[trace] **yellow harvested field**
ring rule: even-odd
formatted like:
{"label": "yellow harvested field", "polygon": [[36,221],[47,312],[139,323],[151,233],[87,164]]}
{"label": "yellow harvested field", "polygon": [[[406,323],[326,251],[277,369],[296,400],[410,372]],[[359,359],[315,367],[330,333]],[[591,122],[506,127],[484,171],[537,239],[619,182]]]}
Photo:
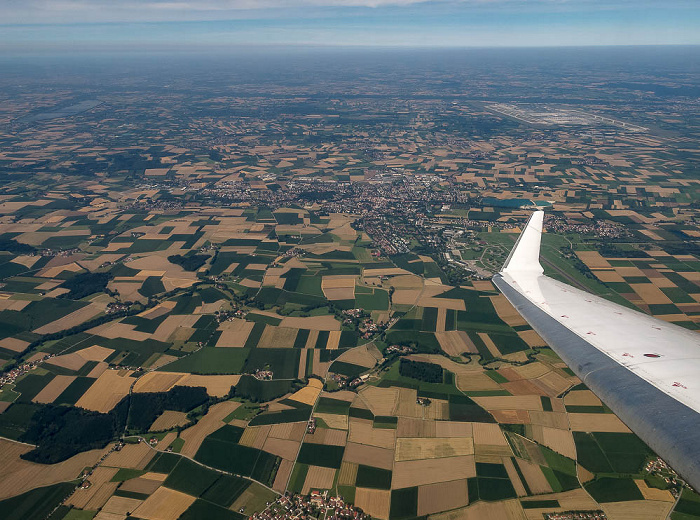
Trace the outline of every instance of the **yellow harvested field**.
{"label": "yellow harvested field", "polygon": [[357,393],[368,406],[371,411],[376,415],[392,415],[396,405],[399,393],[397,388],[381,388],[373,386],[366,386]]}
{"label": "yellow harvested field", "polygon": [[109,339],[117,339],[121,338],[128,339],[135,341],[143,341],[150,338],[151,334],[144,332],[136,331],[134,325],[129,325],[122,322],[116,322],[114,323],[107,323],[91,329],[87,332]]}
{"label": "yellow harvested field", "polygon": [[601,406],[602,404],[599,398],[590,390],[576,390],[568,393],[564,398],[564,404],[568,406]]}
{"label": "yellow harvested field", "polygon": [[88,489],[77,489],[64,503],[82,509],[89,509],[96,510],[103,506],[111,496],[119,483],[111,483],[110,481],[119,469],[114,468],[96,467],[88,478],[91,485]]}
{"label": "yellow harvested field", "polygon": [[503,295],[499,294],[500,295],[488,297],[492,303],[497,314],[504,322],[512,327],[526,325],[528,324],[524,319]]}
{"label": "yellow harvested field", "polygon": [[583,484],[589,482],[595,478],[595,474],[589,471],[579,464],[577,466],[577,474],[579,481]]}
{"label": "yellow harvested field", "polygon": [[289,460],[295,460],[301,444],[297,441],[280,439],[276,438],[268,437],[262,448],[265,451]]}
{"label": "yellow harvested field", "polygon": [[436,325],[436,333],[441,333],[445,332],[445,322],[447,313],[446,309],[442,308],[438,308],[437,318]]}
{"label": "yellow harvested field", "polygon": [[408,487],[469,478],[476,476],[476,469],[474,455],[439,459],[429,459],[395,462],[392,478],[392,489],[397,489]]}
{"label": "yellow harvested field", "polygon": [[488,423],[472,423],[473,429],[473,435],[474,443],[478,444],[492,445],[509,446],[498,424]]}
{"label": "yellow harvested field", "polygon": [[346,288],[350,287],[354,289],[356,283],[357,275],[333,275],[331,276],[326,276],[322,277],[322,290],[331,289]]}
{"label": "yellow harvested field", "polygon": [[[416,289],[421,289],[423,286],[423,281],[422,277],[416,275],[410,274],[406,274],[402,275],[393,276],[390,281],[390,285],[395,287],[397,290],[409,288]],[[367,270],[365,270],[365,278],[368,277]]]}
{"label": "yellow harvested field", "polygon": [[94,518],[98,518],[100,514],[104,513],[114,515],[120,515],[121,520],[126,515],[134,511],[144,500],[116,496],[112,496],[102,508],[101,512]]}
{"label": "yellow harvested field", "polygon": [[540,397],[536,395],[524,395],[522,396],[498,396],[474,397],[473,400],[478,404],[487,410],[535,410],[542,411],[542,406]]}
{"label": "yellow harvested field", "polygon": [[87,361],[103,361],[111,355],[115,350],[97,345],[92,346],[75,352]]}
{"label": "yellow harvested field", "polygon": [[306,430],[306,422],[299,422],[295,423],[285,423],[272,425],[269,433],[269,437],[301,441]]}
{"label": "yellow harvested field", "polygon": [[108,363],[104,362],[98,362],[95,366],[86,376],[95,379],[99,378],[100,375],[106,371],[109,367]]}
{"label": "yellow harvested field", "polygon": [[336,320],[333,315],[328,315],[326,316],[298,317],[284,317],[282,321],[279,325],[281,327],[287,327],[299,329],[305,329],[321,331],[328,330],[326,331],[340,330],[341,326],[340,322]]}
{"label": "yellow harvested field", "polygon": [[536,362],[520,366],[512,367],[512,371],[514,371],[520,378],[525,379],[532,379],[540,377],[544,375],[550,371],[550,368],[546,365],[540,362]]}
{"label": "yellow harvested field", "polygon": [[521,339],[531,347],[541,347],[546,346],[546,342],[541,338],[538,333],[533,330],[526,330],[526,331],[517,332]]}
{"label": "yellow harvested field", "polygon": [[285,459],[282,459],[279,466],[272,488],[280,493],[284,492],[292,470],[294,465],[293,461]]}
{"label": "yellow harvested field", "polygon": [[260,348],[289,348],[293,347],[298,331],[298,329],[279,326],[266,326],[258,342],[257,347]]}
{"label": "yellow harvested field", "polygon": [[311,489],[332,489],[336,471],[336,470],[332,468],[321,467],[317,466],[309,466],[308,471],[302,490],[302,494],[308,494]]}
{"label": "yellow harvested field", "polygon": [[641,492],[645,500],[651,500],[667,502],[675,502],[675,499],[671,493],[667,490],[663,490],[649,487],[644,480],[639,479],[635,479],[635,483]]}
{"label": "yellow harvested field", "polygon": [[[397,437],[406,437],[413,438],[418,437],[427,438],[436,437],[436,431],[438,422],[430,420],[424,420],[419,418],[399,417],[397,425],[396,434]],[[469,436],[471,436],[471,424],[469,430]]]}
{"label": "yellow harvested field", "polygon": [[289,399],[312,406],[314,405],[319,395],[323,388],[323,382],[315,378],[310,378],[307,385],[290,396]]}
{"label": "yellow harvested field", "polygon": [[396,305],[397,304],[408,305],[415,305],[420,297],[421,293],[421,289],[396,289],[392,297],[392,302]]}
{"label": "yellow harvested field", "polygon": [[484,372],[469,371],[465,371],[462,373],[456,373],[456,385],[461,391],[466,391],[502,390],[501,386],[492,379]]}
{"label": "yellow harvested field", "polygon": [[304,347],[306,349],[314,349],[319,335],[319,331],[315,330],[310,330],[307,340]]}
{"label": "yellow harvested field", "polygon": [[502,458],[512,456],[513,454],[509,446],[484,444],[475,445],[475,458],[476,462],[493,463],[500,463]]}
{"label": "yellow harvested field", "polygon": [[400,268],[393,267],[395,268],[365,268],[363,271],[364,275],[368,277],[393,276],[403,276],[412,274],[408,271]]}
{"label": "yellow harvested field", "polygon": [[439,421],[434,424],[436,425],[435,432],[435,436],[440,437],[473,437],[473,427],[472,423],[451,421]]}
{"label": "yellow harvested field", "polygon": [[258,449],[262,449],[268,437],[270,431],[272,427],[271,425],[265,425],[258,427],[246,428],[244,432],[244,436],[247,436],[247,442],[245,445]]}
{"label": "yellow harvested field", "polygon": [[516,458],[516,461],[530,489],[533,494],[551,493],[552,489],[541,469],[539,465],[522,459]]}
{"label": "yellow harvested field", "polygon": [[465,352],[474,354],[478,353],[477,348],[467,334],[463,331],[449,331],[445,332],[438,332],[434,334],[439,343],[442,350],[450,356],[458,356]]}
{"label": "yellow harvested field", "polygon": [[574,510],[597,509],[599,507],[596,502],[592,499],[584,489],[579,488],[571,491],[559,493],[546,497],[542,497],[543,499],[547,499],[551,498],[559,501],[562,508],[566,510]]}
{"label": "yellow harvested field", "polygon": [[[638,268],[633,266],[625,266],[623,267],[615,267],[615,271],[616,271],[623,277],[644,277],[644,273]],[[678,273],[681,274],[683,273]]]}
{"label": "yellow harvested field", "polygon": [[666,520],[670,512],[673,507],[673,503],[652,501],[648,500],[642,500],[638,501],[630,501],[601,504],[601,507],[606,514],[609,520]]}
{"label": "yellow harvested field", "polygon": [[338,479],[338,485],[345,485],[354,486],[356,481],[357,474],[359,466],[357,464],[345,461],[343,461],[339,470]]}
{"label": "yellow harvested field", "polygon": [[354,298],[354,287],[350,287],[346,288],[324,289],[323,291],[324,295],[328,300],[346,300]]}
{"label": "yellow harvested field", "polygon": [[158,442],[156,446],[156,450],[160,451],[164,451],[174,442],[177,437],[177,432],[169,432]]}
{"label": "yellow harvested field", "polygon": [[129,377],[133,371],[123,370],[106,370],[85,393],[81,397],[77,402],[76,406],[90,410],[105,413],[109,412],[122,398],[128,394],[132,383],[134,383],[134,378]]}
{"label": "yellow harvested field", "polygon": [[56,366],[62,367],[71,370],[76,371],[80,369],[87,361],[78,354],[75,353],[68,354],[57,356],[46,361],[46,363]]}
{"label": "yellow harvested field", "polygon": [[466,310],[464,300],[448,298],[440,298],[425,296],[420,296],[417,303],[422,307],[435,307],[439,309]]}
{"label": "yellow harvested field", "polygon": [[486,280],[473,280],[472,283],[473,288],[477,290],[478,291],[494,291],[496,290],[492,283],[490,281]]}
{"label": "yellow harvested field", "polygon": [[196,323],[199,318],[199,316],[195,314],[189,315],[170,315],[161,323],[151,337],[153,339],[165,342],[175,333],[178,328],[190,328]]}
{"label": "yellow harvested field", "polygon": [[352,348],[347,350],[336,359],[337,361],[342,362],[349,363],[369,368],[374,367],[377,362],[376,356],[372,355],[372,351],[377,349],[370,350],[367,345]]}
{"label": "yellow harvested field", "polygon": [[216,397],[224,397],[230,392],[231,386],[235,386],[240,380],[241,375],[205,375],[187,374],[182,379],[178,380],[175,386],[204,387],[206,388],[208,395]]}
{"label": "yellow harvested field", "polygon": [[156,370],[180,358],[170,355],[162,354],[152,362],[148,367],[153,370]]}
{"label": "yellow harvested field", "polygon": [[141,478],[152,480],[164,481],[166,479],[168,475],[164,473],[160,473],[148,472],[141,476]]}
{"label": "yellow harvested field", "polygon": [[51,403],[75,380],[77,376],[68,376],[58,375],[48,383],[32,400],[32,402],[39,403]]}
{"label": "yellow harvested field", "polygon": [[384,520],[388,519],[390,506],[390,491],[386,490],[382,490],[362,488],[356,488],[355,501],[354,505],[362,509],[367,514],[375,518]]}
{"label": "yellow harvested field", "polygon": [[29,342],[14,338],[5,338],[0,341],[0,347],[9,350],[16,352],[21,352],[25,350],[30,343]]}
{"label": "yellow harvested field", "polygon": [[497,358],[502,356],[501,352],[498,349],[496,345],[487,333],[480,332],[476,333],[485,345],[491,354],[493,356]]}
{"label": "yellow harvested field", "polygon": [[231,347],[240,348],[244,347],[246,341],[255,324],[254,322],[240,319],[234,319],[230,321],[226,321],[219,325],[219,330],[223,331],[217,342],[215,347]]}
{"label": "yellow harvested field", "polygon": [[212,406],[207,414],[195,425],[185,430],[181,433],[181,437],[185,442],[180,454],[189,457],[194,457],[200,446],[204,438],[226,424],[222,420],[238,408],[242,404],[234,401],[226,401]]}
{"label": "yellow harvested field", "polygon": [[195,497],[164,487],[160,487],[134,511],[133,515],[146,520],[176,520],[195,501]]}
{"label": "yellow harvested field", "polygon": [[157,372],[153,371],[147,373],[138,379],[132,391],[136,393],[159,392],[166,392],[172,388],[184,375],[183,373]]}
{"label": "yellow harvested field", "polygon": [[644,284],[629,284],[632,288],[642,299],[647,305],[660,304],[669,304],[673,302],[670,299],[660,288],[655,285],[643,283]]}
{"label": "yellow harvested field", "polygon": [[166,410],[158,417],[150,427],[148,431],[161,431],[170,429],[187,424],[189,421],[186,413],[169,410]]}
{"label": "yellow harvested field", "polygon": [[593,272],[597,278],[601,281],[605,283],[625,283],[624,279],[619,273],[614,270],[604,270],[594,270]]}
{"label": "yellow harvested field", "polygon": [[502,461],[507,473],[510,480],[516,492],[517,496],[522,497],[527,495],[528,493],[525,488],[524,483],[522,482],[517,470],[510,457],[504,457]]}
{"label": "yellow harvested field", "polygon": [[576,254],[582,262],[591,269],[612,269],[611,264],[596,251],[576,251]]}
{"label": "yellow harvested field", "polygon": [[396,440],[395,457],[395,461],[401,461],[439,458],[470,455],[474,455],[474,446],[473,439],[468,437],[463,438],[453,437],[447,438],[400,438]]}
{"label": "yellow harvested field", "polygon": [[498,423],[503,424],[528,424],[531,422],[529,412],[525,410],[492,410],[491,413]]}
{"label": "yellow harvested field", "polygon": [[458,508],[466,506],[468,502],[468,496],[467,481],[463,479],[449,482],[444,482],[425,485],[419,487],[418,492],[418,507],[417,514],[421,516]]}
{"label": "yellow harvested field", "polygon": [[127,444],[119,451],[114,451],[108,455],[103,464],[107,467],[130,468],[143,469],[153,457],[156,453],[147,443],[143,442],[138,444]]}
{"label": "yellow harvested field", "polygon": [[373,466],[389,470],[392,469],[394,461],[394,450],[350,442],[347,445],[343,457],[344,462],[358,464]]}
{"label": "yellow harvested field", "polygon": [[564,429],[564,430],[568,429],[569,425],[567,414],[562,412],[551,412],[529,411],[530,420],[533,425],[538,425],[553,428]]}
{"label": "yellow harvested field", "polygon": [[394,448],[395,436],[395,430],[389,429],[373,429],[371,421],[357,420],[349,420],[349,427],[348,442],[352,442],[390,449]]}
{"label": "yellow harvested field", "polygon": [[568,413],[570,426],[572,431],[597,432],[614,432],[629,433],[630,431],[618,417],[612,414],[590,413]]}
{"label": "yellow harvested field", "polygon": [[432,516],[431,518],[435,520],[526,520],[526,516],[518,500],[507,500],[509,501],[491,502],[479,502],[465,508]]}
{"label": "yellow harvested field", "polygon": [[571,431],[545,427],[539,427],[542,431],[542,439],[537,439],[538,435],[535,436],[535,440],[548,447],[554,451],[572,459],[576,460],[576,448]]}
{"label": "yellow harvested field", "polygon": [[60,463],[51,465],[37,464],[20,459],[20,455],[31,450],[31,446],[0,438],[0,465],[3,469],[4,478],[0,480],[0,499],[18,495],[34,488],[71,480],[77,477],[85,467],[94,465],[106,450],[93,450],[76,455]]}
{"label": "yellow harvested field", "polygon": [[326,423],[328,427],[333,429],[348,430],[348,415],[341,415],[326,413],[315,413],[314,416],[322,420]]}
{"label": "yellow harvested field", "polygon": [[347,439],[347,431],[345,430],[319,428],[312,434],[307,434],[304,441],[308,443],[313,443],[326,445],[345,446]]}
{"label": "yellow harvested field", "polygon": [[74,327],[83,323],[103,312],[105,306],[92,303],[67,315],[59,319],[42,326],[34,330],[35,333],[40,334],[51,334]]}
{"label": "yellow harvested field", "polygon": [[326,349],[331,350],[336,350],[338,349],[341,336],[341,331],[330,331],[327,341]]}

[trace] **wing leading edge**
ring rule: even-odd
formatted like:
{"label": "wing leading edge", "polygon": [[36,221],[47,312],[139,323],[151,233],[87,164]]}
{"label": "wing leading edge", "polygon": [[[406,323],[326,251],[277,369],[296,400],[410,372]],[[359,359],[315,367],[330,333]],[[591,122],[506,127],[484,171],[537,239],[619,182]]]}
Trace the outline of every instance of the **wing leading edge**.
{"label": "wing leading edge", "polygon": [[494,276],[493,282],[530,324],[571,368],[581,380],[639,436],[677,471],[696,489],[700,489],[700,336],[696,333],[608,301],[545,276],[539,261],[539,255],[544,213],[539,210],[532,215],[500,273]]}

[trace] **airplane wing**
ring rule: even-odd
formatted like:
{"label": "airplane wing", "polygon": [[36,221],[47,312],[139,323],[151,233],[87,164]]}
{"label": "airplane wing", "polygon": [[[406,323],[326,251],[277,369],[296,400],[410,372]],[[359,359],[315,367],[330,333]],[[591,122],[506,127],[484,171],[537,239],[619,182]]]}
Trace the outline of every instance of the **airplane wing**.
{"label": "airplane wing", "polygon": [[695,489],[700,489],[700,334],[629,309],[545,276],[539,261],[539,255],[544,213],[537,210],[531,217],[500,273],[493,277],[493,282],[528,322],[589,388],[634,432],[642,439]]}

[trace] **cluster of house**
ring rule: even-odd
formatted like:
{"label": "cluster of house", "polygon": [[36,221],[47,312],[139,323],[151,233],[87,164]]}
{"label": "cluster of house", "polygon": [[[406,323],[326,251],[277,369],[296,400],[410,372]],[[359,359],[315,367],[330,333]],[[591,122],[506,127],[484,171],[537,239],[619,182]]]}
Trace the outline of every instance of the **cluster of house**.
{"label": "cluster of house", "polygon": [[41,363],[55,355],[53,354],[48,354],[40,359],[36,359],[32,361],[28,361],[21,364],[5,373],[0,375],[0,386],[10,383],[8,384],[14,383],[16,379],[37,367]]}
{"label": "cluster of house", "polygon": [[606,514],[601,510],[596,510],[594,511],[569,511],[557,513],[548,513],[544,514],[545,520],[608,520]]}
{"label": "cluster of house", "polygon": [[339,388],[347,388],[352,389],[357,387],[366,382],[369,378],[369,374],[366,374],[353,379],[351,379],[347,376],[340,374],[336,373],[332,373],[329,377],[337,384]]}
{"label": "cluster of house", "polygon": [[649,461],[646,465],[644,469],[645,472],[663,479],[668,486],[671,493],[677,498],[680,493],[681,489],[687,485],[683,479],[663,460],[658,457],[657,458]]}
{"label": "cluster of house", "polygon": [[322,491],[312,490],[309,495],[292,494],[288,493],[283,495],[261,512],[257,513],[248,518],[255,520],[289,520],[317,518],[322,517],[326,520],[337,519],[368,520],[372,518],[357,507],[345,502],[341,496],[330,496],[327,490]]}
{"label": "cluster of house", "polygon": [[311,417],[308,422],[307,425],[307,430],[306,430],[308,434],[314,434],[315,431],[317,426],[316,423],[316,419],[313,417]]}
{"label": "cluster of house", "polygon": [[118,301],[119,302],[112,302],[108,303],[104,313],[108,314],[112,314],[129,310],[131,304],[127,303]]}
{"label": "cluster of house", "polygon": [[258,369],[251,375],[257,379],[263,381],[271,381],[273,378],[273,371],[269,370],[262,370]]}
{"label": "cluster of house", "polygon": [[411,354],[416,352],[415,348],[409,346],[399,345],[391,345],[385,349],[384,354],[387,355],[394,353],[398,353],[400,355],[406,355]]}

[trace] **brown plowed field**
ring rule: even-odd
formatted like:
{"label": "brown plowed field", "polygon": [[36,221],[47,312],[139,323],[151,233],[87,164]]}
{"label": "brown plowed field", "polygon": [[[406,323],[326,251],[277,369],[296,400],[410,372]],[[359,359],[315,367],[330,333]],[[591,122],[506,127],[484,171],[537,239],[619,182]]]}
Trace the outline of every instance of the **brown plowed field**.
{"label": "brown plowed field", "polygon": [[418,515],[421,516],[462,507],[467,505],[468,499],[467,481],[464,479],[447,482],[442,482],[420,486],[418,490]]}

